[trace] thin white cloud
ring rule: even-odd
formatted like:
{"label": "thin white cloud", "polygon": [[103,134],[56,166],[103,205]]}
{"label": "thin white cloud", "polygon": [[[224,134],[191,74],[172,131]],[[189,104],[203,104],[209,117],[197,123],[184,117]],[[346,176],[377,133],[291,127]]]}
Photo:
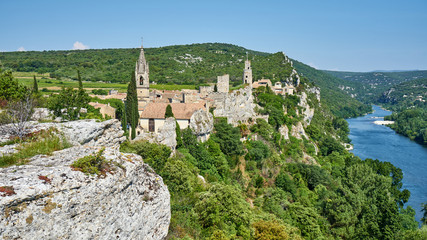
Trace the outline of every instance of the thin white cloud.
{"label": "thin white cloud", "polygon": [[82,42],[76,41],[73,45],[73,50],[82,50],[89,49],[89,46],[88,45],[84,45]]}
{"label": "thin white cloud", "polygon": [[22,52],[27,50],[22,46],[18,48],[17,51]]}

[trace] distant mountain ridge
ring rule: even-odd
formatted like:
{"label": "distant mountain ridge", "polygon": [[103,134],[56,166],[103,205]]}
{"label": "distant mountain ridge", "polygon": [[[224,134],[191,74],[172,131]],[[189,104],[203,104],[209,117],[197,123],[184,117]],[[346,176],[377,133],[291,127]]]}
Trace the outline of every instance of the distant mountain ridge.
{"label": "distant mountain ridge", "polygon": [[404,82],[416,79],[420,79],[427,78],[427,70],[407,71],[398,71],[378,72],[380,71],[372,72],[346,72],[323,70],[324,72],[339,78],[343,80],[354,82],[358,84],[358,87],[353,89],[349,89],[348,94],[354,94],[358,100],[365,102],[372,103],[376,103],[378,99],[382,94],[385,91],[394,86]]}

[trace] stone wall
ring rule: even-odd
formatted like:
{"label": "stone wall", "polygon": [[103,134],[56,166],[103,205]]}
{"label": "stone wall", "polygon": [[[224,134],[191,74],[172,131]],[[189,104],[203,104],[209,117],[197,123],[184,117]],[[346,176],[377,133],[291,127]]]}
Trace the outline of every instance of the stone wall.
{"label": "stone wall", "polygon": [[226,74],[225,75],[217,77],[217,88],[218,92],[223,93],[228,93],[229,91],[229,76],[230,75]]}
{"label": "stone wall", "polygon": [[237,126],[239,122],[245,123],[251,118],[255,118],[256,116],[255,109],[254,111],[255,106],[251,88],[246,86],[245,88],[236,90],[228,94],[218,95],[220,94],[210,94],[208,97],[214,99],[213,107],[215,107],[214,114],[217,117],[227,117],[229,123]]}

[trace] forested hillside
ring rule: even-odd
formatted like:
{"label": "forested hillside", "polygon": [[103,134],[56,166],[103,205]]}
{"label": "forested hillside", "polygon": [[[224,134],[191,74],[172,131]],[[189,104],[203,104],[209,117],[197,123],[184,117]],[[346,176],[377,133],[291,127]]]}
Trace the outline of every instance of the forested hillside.
{"label": "forested hillside", "polygon": [[[235,86],[241,84],[242,72],[247,55],[252,61],[253,76],[255,81],[262,78],[268,78],[274,83],[278,81],[285,81],[292,71],[292,67],[285,60],[284,54],[280,52],[273,54],[254,51],[230,44],[211,43],[203,44],[181,45],[156,48],[145,48],[146,57],[150,67],[150,81],[168,84],[187,84],[198,85],[216,81],[216,77],[223,74],[230,74],[230,81]],[[6,52],[0,53],[0,61],[4,68],[22,72],[29,72],[50,73],[51,77],[62,79],[77,79],[77,69],[81,71],[82,80],[127,83],[134,68],[140,49],[111,49],[64,51],[22,52]],[[333,113],[342,117],[353,117],[368,112],[370,108],[353,99],[344,91],[338,88],[343,84],[338,79],[300,63],[294,60],[296,69],[304,75],[310,81],[321,87],[322,101],[329,106]],[[358,85],[347,81],[346,85],[354,88]]]}
{"label": "forested hillside", "polygon": [[335,115],[346,118],[359,116],[360,115],[372,111],[371,106],[360,102],[354,98],[346,92],[349,89],[358,89],[360,86],[360,84],[345,80],[340,79],[324,72],[320,70],[315,69],[307,65],[297,61],[294,61],[294,66],[297,70],[300,73],[311,82],[312,82],[319,86],[321,91],[322,97],[321,101],[328,105],[330,109]]}
{"label": "forested hillside", "polygon": [[425,79],[418,79],[401,83],[401,84],[396,85],[383,93],[379,99],[379,102],[383,104],[384,107],[393,111],[392,115],[385,118],[387,120],[392,120],[396,122],[389,126],[397,132],[406,136],[422,144],[427,145],[427,105],[426,101],[427,97],[427,78]]}
{"label": "forested hillside", "polygon": [[395,85],[408,81],[416,79],[427,78],[427,71],[413,71],[391,72],[351,72],[329,71],[323,71],[338,78],[360,84],[358,88],[348,89],[348,93],[355,94],[358,100],[369,103],[376,102],[378,98],[382,93]]}

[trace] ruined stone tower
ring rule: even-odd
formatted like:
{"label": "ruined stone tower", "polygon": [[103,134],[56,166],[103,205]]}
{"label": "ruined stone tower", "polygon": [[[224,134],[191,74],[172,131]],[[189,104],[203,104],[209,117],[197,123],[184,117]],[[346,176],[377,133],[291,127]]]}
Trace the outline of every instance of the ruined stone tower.
{"label": "ruined stone tower", "polygon": [[245,66],[243,74],[243,84],[249,84],[250,87],[252,87],[252,76],[251,61],[247,59],[245,62]]}
{"label": "ruined stone tower", "polygon": [[229,76],[230,75],[226,74],[222,76],[217,76],[217,88],[218,92],[223,93],[228,93],[229,91]]}
{"label": "ruined stone tower", "polygon": [[144,50],[142,44],[141,45],[141,49],[139,58],[137,62],[136,61],[135,73],[135,77],[137,89],[137,92],[138,100],[142,100],[146,98],[149,98],[149,66],[145,59]]}

